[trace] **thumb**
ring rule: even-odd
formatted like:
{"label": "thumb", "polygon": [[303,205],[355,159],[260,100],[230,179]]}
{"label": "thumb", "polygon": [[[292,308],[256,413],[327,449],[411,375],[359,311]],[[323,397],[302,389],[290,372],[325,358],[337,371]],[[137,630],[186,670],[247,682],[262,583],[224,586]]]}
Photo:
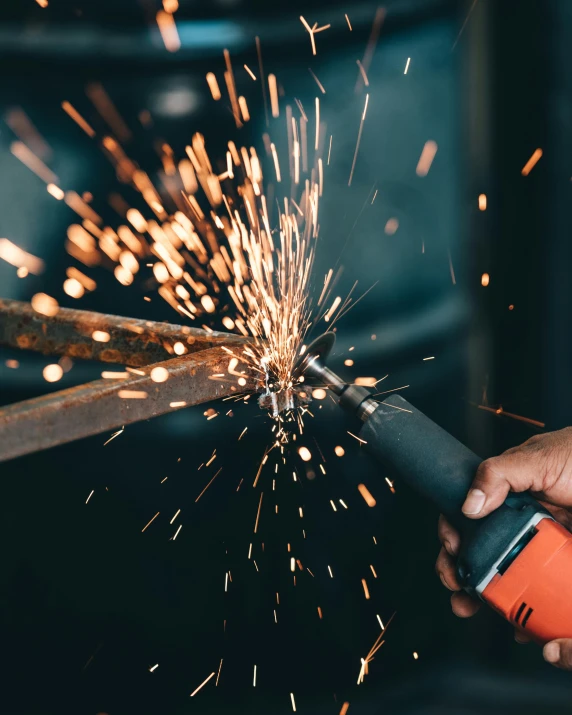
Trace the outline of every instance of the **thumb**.
{"label": "thumb", "polygon": [[462,508],[463,513],[470,518],[482,518],[500,506],[505,500],[509,491],[522,492],[534,487],[540,471],[537,462],[537,453],[526,450],[515,449],[496,457],[485,460],[480,465]]}
{"label": "thumb", "polygon": [[556,666],[566,670],[572,670],[572,639],[557,639],[545,645],[543,651],[543,655],[546,661]]}

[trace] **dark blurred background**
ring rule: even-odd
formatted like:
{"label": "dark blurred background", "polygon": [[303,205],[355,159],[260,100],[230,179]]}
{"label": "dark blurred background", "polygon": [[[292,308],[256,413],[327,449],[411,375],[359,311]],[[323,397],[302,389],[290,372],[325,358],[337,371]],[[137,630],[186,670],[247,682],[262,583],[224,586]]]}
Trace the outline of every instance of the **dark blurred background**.
{"label": "dark blurred background", "polygon": [[[135,134],[128,149],[151,174],[161,168],[152,143],[162,137],[181,155],[193,132],[202,131],[213,150],[227,142],[230,115],[211,101],[204,78],[207,71],[223,72],[222,49],[230,49],[240,90],[249,91],[251,122],[242,141],[257,141],[265,129],[263,105],[241,65],[257,66],[254,36],[260,36],[265,67],[310,108],[317,88],[307,69],[309,65],[326,88],[321,111],[334,138],[321,211],[317,277],[339,260],[345,290],[359,279],[358,294],[375,287],[339,324],[333,366],[348,375],[388,375],[383,390],[408,385],[406,397],[483,457],[525,440],[541,428],[479,407],[500,408],[557,429],[570,423],[571,216],[572,4],[567,0],[386,0],[386,17],[369,72],[370,102],[352,186],[346,186],[364,99],[352,90],[378,5],[374,2],[181,0],[176,16],[182,49],[166,52],[154,22],[159,0],[51,0],[44,10],[31,0],[0,7],[0,234],[46,261],[42,276],[18,279],[14,267],[0,263],[0,296],[24,300],[43,290],[67,306],[177,323],[178,315],[137,281],[126,289],[101,269],[93,272],[99,289],[76,302],[62,292],[65,268],[75,263],[64,251],[66,229],[76,216],[8,151],[14,135],[6,118],[21,107],[51,147],[49,163],[65,188],[92,192],[98,210],[117,188],[114,172],[101,153],[60,108],[69,99],[89,121],[98,121],[84,93],[89,82],[100,81]],[[294,484],[287,469],[277,478],[278,517],[267,503],[257,538],[251,535],[258,497],[250,487],[271,432],[267,418],[253,405],[235,407],[233,416],[206,421],[201,406],[132,426],[104,448],[108,434],[2,464],[0,601],[1,713],[288,713],[293,691],[299,713],[336,713],[349,700],[349,713],[450,714],[572,712],[572,676],[549,668],[536,647],[515,645],[510,627],[488,611],[465,623],[451,615],[447,594],[434,574],[437,513],[396,481],[395,494],[345,431],[352,426],[326,401],[308,426],[305,444],[324,453],[328,470]],[[46,385],[41,370],[51,359],[2,349],[0,367],[1,402],[7,404],[99,377],[101,366],[77,362],[57,385]],[[396,616],[362,686],[355,686],[360,664],[379,633],[377,614],[386,622],[394,611]],[[222,474],[197,505],[194,499],[207,480],[196,468],[217,448]],[[425,141],[434,140],[439,148],[428,177],[416,177],[415,168]],[[317,35],[318,55],[314,57],[298,15],[332,28]],[[315,575],[301,574],[294,588],[289,569],[287,545]],[[224,659],[218,688],[212,680],[192,701],[188,696]],[[378,502],[369,510],[355,488],[365,482]],[[544,155],[527,178],[520,171],[539,146]],[[180,507],[183,528],[175,543],[169,518]],[[350,508],[333,513],[328,500],[343,499]],[[149,110],[154,126],[144,129],[136,118]],[[302,504],[307,539],[301,537],[297,508]],[[162,516],[143,535],[140,530],[157,510]],[[372,599],[364,600],[362,578],[367,577]],[[478,194],[487,195],[487,211],[479,211]],[[398,219],[397,232],[386,231],[389,219]],[[342,460],[334,456],[334,445],[346,448]],[[15,371],[4,364],[11,358],[21,362]],[[225,575],[230,569],[233,580],[225,594]],[[247,557],[251,540],[257,567]],[[246,424],[248,437],[235,441]]]}

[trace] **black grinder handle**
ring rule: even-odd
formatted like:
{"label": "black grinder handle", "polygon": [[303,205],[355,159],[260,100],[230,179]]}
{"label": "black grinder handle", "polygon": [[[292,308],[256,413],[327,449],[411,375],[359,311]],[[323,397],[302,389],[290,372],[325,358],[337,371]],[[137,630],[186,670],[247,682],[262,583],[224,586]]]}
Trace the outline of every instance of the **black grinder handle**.
{"label": "black grinder handle", "polygon": [[392,395],[379,405],[361,429],[360,437],[366,441],[364,448],[383,464],[391,467],[415,491],[432,502],[461,533],[466,535],[473,532],[475,521],[464,516],[461,509],[478,468],[483,460],[400,396]]}

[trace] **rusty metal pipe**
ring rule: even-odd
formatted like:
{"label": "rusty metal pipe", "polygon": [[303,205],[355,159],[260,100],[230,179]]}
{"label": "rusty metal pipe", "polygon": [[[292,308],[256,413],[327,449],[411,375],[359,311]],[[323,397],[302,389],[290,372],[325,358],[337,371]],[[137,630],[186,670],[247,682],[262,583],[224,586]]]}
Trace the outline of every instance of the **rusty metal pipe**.
{"label": "rusty metal pipe", "polygon": [[[31,350],[49,355],[65,355],[77,359],[87,359],[110,363],[117,363],[135,367],[156,363],[174,356],[173,344],[182,342],[190,354],[220,345],[235,346],[246,344],[247,340],[237,335],[170,324],[129,318],[73,309],[61,308],[55,316],[47,317],[36,312],[29,303],[0,298],[0,345]],[[92,336],[96,330],[110,335],[107,342],[95,341]]]}
{"label": "rusty metal pipe", "polygon": [[[170,377],[163,383],[154,382],[150,376],[153,365],[139,370],[145,374],[133,374],[121,379],[103,379],[8,406],[0,410],[0,461],[6,460],[111,430],[188,406],[195,405],[219,398],[256,390],[256,379],[249,373],[246,365],[239,365],[238,370],[245,370],[246,385],[238,386],[237,378],[228,374],[229,355],[219,347],[212,348],[162,362],[158,366],[166,368]],[[145,393],[139,398],[124,397],[130,393]]]}

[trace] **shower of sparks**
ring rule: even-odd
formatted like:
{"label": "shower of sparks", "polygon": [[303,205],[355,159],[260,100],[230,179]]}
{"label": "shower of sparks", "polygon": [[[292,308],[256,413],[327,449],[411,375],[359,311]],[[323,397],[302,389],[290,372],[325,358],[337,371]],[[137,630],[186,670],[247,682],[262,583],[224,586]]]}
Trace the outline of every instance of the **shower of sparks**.
{"label": "shower of sparks", "polygon": [[[64,201],[80,218],[68,229],[66,249],[70,255],[88,268],[112,264],[114,277],[122,286],[130,286],[140,271],[156,281],[159,296],[179,314],[200,324],[211,317],[250,340],[247,345],[222,348],[228,353],[228,367],[212,378],[232,380],[246,386],[244,364],[258,376],[258,385],[273,420],[273,443],[264,456],[253,484],[255,488],[271,450],[286,465],[285,443],[301,435],[310,394],[318,401],[328,396],[324,388],[304,388],[303,377],[296,376],[295,365],[304,351],[308,330],[322,318],[332,326],[356,301],[331,294],[338,276],[330,269],[318,301],[312,299],[311,278],[319,229],[319,201],[327,178],[321,154],[327,141],[326,124],[320,117],[320,97],[315,97],[314,117],[297,101],[288,105],[283,88],[274,74],[264,74],[259,41],[256,37],[260,85],[266,111],[265,153],[229,140],[219,161],[209,156],[203,135],[194,134],[181,159],[162,141],[157,151],[164,170],[153,180],[123,148],[132,134],[101,85],[90,85],[87,95],[116,137],[97,133],[69,102],[62,102],[62,109],[91,138],[96,137],[123,184],[138,191],[138,209],[117,193],[108,203],[123,218],[113,228],[91,207],[93,197],[60,189],[57,176],[22,142],[13,142],[11,152],[46,182],[51,197]],[[237,93],[229,52],[225,50],[224,80],[210,71],[205,78],[213,101],[226,100],[237,127],[250,120],[247,98]],[[156,17],[166,48],[174,53],[181,45],[173,15],[178,7],[177,0],[165,0]],[[41,272],[44,262],[0,238],[0,258],[31,273]],[[88,275],[73,267],[67,269],[64,293],[75,300],[96,289],[97,283]],[[385,14],[379,9],[362,62],[358,60],[359,80],[369,87],[367,74]],[[312,452],[304,445],[293,450],[305,464],[291,474],[294,482],[315,478]],[[273,141],[274,122],[282,114],[288,130],[288,156],[280,156]],[[58,302],[42,293],[31,299],[35,311],[47,316],[58,314]],[[352,183],[370,96],[366,93],[348,185]],[[127,367],[124,372],[103,371],[102,378],[118,380],[148,372]],[[170,373],[162,367],[150,368],[149,379],[158,384],[168,381]],[[315,35],[331,26],[311,26],[300,18],[310,37],[312,53],[316,54]],[[146,399],[147,392],[137,390],[118,390],[121,399]],[[292,555],[288,559],[295,586],[297,569],[314,574]],[[376,500],[362,483],[357,487],[368,507],[375,507]],[[260,493],[253,533],[258,534],[264,491]],[[349,506],[337,496],[329,501],[334,513]],[[92,340],[103,343],[110,341],[109,332],[93,331]],[[173,355],[187,354],[186,342],[172,344]],[[197,503],[222,471],[221,466],[196,498]],[[376,378],[356,378],[355,383],[375,387]],[[49,365],[50,371],[60,379],[64,371],[62,365]],[[308,68],[322,95],[327,92],[315,73]],[[192,693],[193,698],[215,675],[214,671]],[[208,422],[220,414],[210,407],[204,414]],[[140,531],[145,532],[160,514],[159,510]],[[362,582],[366,600],[371,598],[365,577]],[[330,133],[327,160],[330,164],[333,137]],[[346,450],[336,445],[334,455],[342,458]],[[258,78],[245,63],[244,69],[254,82]],[[232,577],[227,570],[224,589],[227,593]],[[247,401],[250,396],[237,393],[231,399]],[[105,442],[104,446],[124,432],[122,427]],[[365,669],[381,643],[363,661]],[[186,401],[169,402],[171,408],[186,406]],[[223,661],[221,657],[215,683],[218,687]],[[253,665],[253,687],[257,686],[257,665]],[[152,126],[151,115],[146,111],[144,126]],[[216,460],[216,452],[201,467],[208,467]],[[181,512],[179,508],[169,522],[172,526]],[[175,541],[182,528],[180,523],[171,539]],[[248,558],[258,568],[249,545]],[[290,693],[292,708],[296,712],[294,693]],[[291,436],[289,424],[300,428]],[[348,431],[361,445],[367,442]],[[297,506],[300,519],[304,519],[303,507]],[[237,440],[242,440],[248,428],[244,427]],[[346,714],[350,703],[344,703],[341,713]],[[319,471],[325,475],[326,467],[320,462]],[[327,565],[329,576],[335,578],[331,566]]]}
{"label": "shower of sparks", "polygon": [[523,168],[522,167],[521,174],[524,176],[528,176],[529,174],[539,161],[543,154],[542,149],[538,148],[534,152]]}
{"label": "shower of sparks", "polygon": [[[314,157],[307,156],[306,115],[297,120],[288,106],[287,114],[291,119],[290,165],[295,167],[290,186],[285,186],[283,196],[266,200],[264,172],[268,167],[279,183],[284,183],[275,143],[268,141],[266,157],[259,156],[254,147],[239,146],[229,140],[225,172],[217,174],[202,135],[195,134],[186,149],[186,157],[177,163],[166,144],[162,149],[166,169],[162,187],[156,186],[110,135],[101,140],[107,156],[123,179],[140,193],[149,210],[131,207],[124,202],[118,208],[127,221],[116,228],[101,228],[103,220],[72,191],[65,199],[84,221],[68,228],[67,252],[89,267],[101,263],[101,253],[115,264],[114,275],[122,285],[131,285],[143,265],[151,267],[160,295],[176,312],[192,320],[230,306],[234,313],[221,318],[224,326],[252,339],[249,347],[235,349],[257,376],[275,418],[283,412],[276,434],[278,444],[288,440],[288,422],[302,426],[296,397],[301,387],[293,371],[313,316],[310,283],[319,226],[319,198],[323,191],[324,169],[320,155],[320,101],[316,98]],[[91,85],[89,95],[104,120],[125,136],[129,131],[101,85]],[[237,97],[229,52],[225,51],[225,80],[235,120],[246,121],[249,117],[245,97]],[[76,298],[95,287],[95,281],[79,271],[66,282],[65,293]],[[280,116],[276,75],[267,75],[272,117]],[[221,98],[221,89],[213,72],[207,74],[207,82],[214,100]],[[90,128],[68,102],[63,109],[91,136]],[[163,382],[169,375],[152,372],[152,381]],[[239,385],[247,384],[245,378],[237,375]],[[124,398],[137,397],[124,391]],[[367,96],[362,121],[367,108]]]}

